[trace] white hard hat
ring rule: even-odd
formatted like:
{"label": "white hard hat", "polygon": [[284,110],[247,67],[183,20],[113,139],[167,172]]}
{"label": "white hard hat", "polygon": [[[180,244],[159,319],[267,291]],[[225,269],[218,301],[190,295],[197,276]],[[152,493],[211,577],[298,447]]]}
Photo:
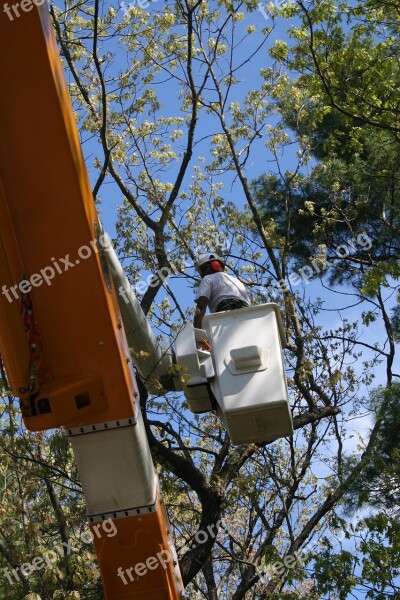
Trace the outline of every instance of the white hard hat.
{"label": "white hard hat", "polygon": [[195,266],[196,270],[200,272],[201,267],[206,264],[213,261],[214,260],[218,261],[223,265],[221,266],[225,266],[225,260],[216,253],[211,252],[200,256],[197,261]]}

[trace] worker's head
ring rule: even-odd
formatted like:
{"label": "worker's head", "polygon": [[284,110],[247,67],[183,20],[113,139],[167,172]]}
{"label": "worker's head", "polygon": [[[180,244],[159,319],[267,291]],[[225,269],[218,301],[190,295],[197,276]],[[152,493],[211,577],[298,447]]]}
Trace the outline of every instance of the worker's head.
{"label": "worker's head", "polygon": [[225,264],[224,260],[217,254],[212,252],[207,254],[200,256],[196,264],[196,269],[200,274],[202,278],[206,275],[216,273],[224,270]]}

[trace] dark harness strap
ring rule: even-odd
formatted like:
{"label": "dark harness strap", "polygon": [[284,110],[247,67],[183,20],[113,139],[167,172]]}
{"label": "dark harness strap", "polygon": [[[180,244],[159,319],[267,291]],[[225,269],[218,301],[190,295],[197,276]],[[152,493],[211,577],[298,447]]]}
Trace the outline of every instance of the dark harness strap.
{"label": "dark harness strap", "polygon": [[221,301],[218,305],[216,309],[216,312],[226,311],[227,310],[233,310],[242,308],[250,306],[249,305],[249,304],[242,300],[234,298],[230,299],[225,299]]}

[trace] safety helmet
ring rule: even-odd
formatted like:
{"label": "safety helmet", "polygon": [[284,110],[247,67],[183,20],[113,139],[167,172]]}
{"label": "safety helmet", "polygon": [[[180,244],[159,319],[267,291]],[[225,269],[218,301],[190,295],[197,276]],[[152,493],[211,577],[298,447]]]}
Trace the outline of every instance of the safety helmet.
{"label": "safety helmet", "polygon": [[223,267],[225,266],[225,261],[216,253],[211,252],[200,256],[195,266],[197,271],[200,273],[201,269],[201,267],[208,263],[211,263],[212,261],[216,261],[220,262]]}

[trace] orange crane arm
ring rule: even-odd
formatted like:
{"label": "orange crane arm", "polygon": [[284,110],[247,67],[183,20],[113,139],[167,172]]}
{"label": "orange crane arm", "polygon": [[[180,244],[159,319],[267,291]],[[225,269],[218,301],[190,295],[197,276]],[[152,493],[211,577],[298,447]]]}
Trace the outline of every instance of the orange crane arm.
{"label": "orange crane arm", "polygon": [[[49,15],[46,6],[36,6],[28,0],[11,4],[0,0],[0,70],[4,87],[0,99],[0,268],[0,348],[13,394],[20,398],[24,421],[28,429],[35,431],[62,426],[67,430],[75,453],[107,599],[172,600],[184,597],[182,583],[138,405],[138,394],[116,295],[102,243],[101,232]],[[99,524],[111,518],[118,532],[115,536],[98,536]]]}

